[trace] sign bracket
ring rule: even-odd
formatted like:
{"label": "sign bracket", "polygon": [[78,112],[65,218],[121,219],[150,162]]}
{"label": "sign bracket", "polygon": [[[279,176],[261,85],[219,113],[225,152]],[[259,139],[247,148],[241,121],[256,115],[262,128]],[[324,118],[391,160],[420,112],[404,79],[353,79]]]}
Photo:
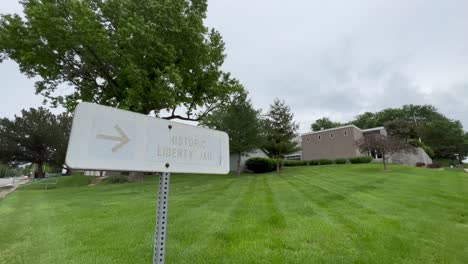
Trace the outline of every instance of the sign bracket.
{"label": "sign bracket", "polygon": [[159,173],[158,201],[157,214],[157,219],[155,231],[154,252],[153,260],[153,264],[165,264],[167,227],[168,217],[169,193],[170,173]]}

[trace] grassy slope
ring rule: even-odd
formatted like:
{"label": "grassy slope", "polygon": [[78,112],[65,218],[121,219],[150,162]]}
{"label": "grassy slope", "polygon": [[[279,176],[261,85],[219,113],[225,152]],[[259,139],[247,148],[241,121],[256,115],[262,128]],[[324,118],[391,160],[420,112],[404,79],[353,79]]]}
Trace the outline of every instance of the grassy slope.
{"label": "grassy slope", "polygon": [[[287,168],[280,177],[274,174],[233,176],[173,175],[171,183],[168,236],[168,263],[468,263],[468,174],[461,171],[444,171],[415,168],[393,167],[392,173],[381,172],[380,166],[374,164]],[[153,177],[143,183],[86,187],[86,178],[70,178],[60,182],[55,190],[21,190],[0,201],[0,263],[151,263],[154,232],[157,179]]]}

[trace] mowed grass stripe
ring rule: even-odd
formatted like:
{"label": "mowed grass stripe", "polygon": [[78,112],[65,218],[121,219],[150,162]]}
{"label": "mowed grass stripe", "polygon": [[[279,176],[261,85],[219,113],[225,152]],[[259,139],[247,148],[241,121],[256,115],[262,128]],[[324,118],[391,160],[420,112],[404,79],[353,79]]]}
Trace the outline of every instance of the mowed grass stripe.
{"label": "mowed grass stripe", "polygon": [[[243,175],[239,178],[232,175],[171,175],[168,244],[168,263],[468,263],[468,243],[467,208],[468,174],[457,171],[442,171],[392,166],[392,172],[383,172],[380,164],[350,165],[285,168],[282,174]],[[103,184],[87,188],[87,177],[65,177],[53,190],[20,190],[0,201],[0,263],[151,263],[155,221],[157,177],[148,177],[144,183],[118,184]]]}
{"label": "mowed grass stripe", "polygon": [[[434,217],[440,218],[440,214],[439,210],[427,210],[427,206],[422,207],[419,208],[418,217],[415,217],[414,212],[415,210],[414,206],[408,206],[409,203],[403,204],[399,202],[401,208],[395,207],[396,210],[391,213],[401,215],[401,210],[405,209],[413,213],[410,217],[412,219],[400,219],[397,221],[392,221],[398,224],[398,222],[407,220],[411,223],[417,222],[418,224],[414,226],[419,232],[424,233],[425,230],[437,230],[433,232],[433,233],[439,230],[443,232],[447,232],[443,226],[437,226],[434,222],[430,220]],[[343,192],[343,186],[340,184],[335,184],[341,182],[336,180],[333,186],[329,185],[330,181],[328,180],[326,181],[320,181],[320,184],[325,185],[328,187],[338,189],[344,193],[348,193],[349,199],[351,199],[356,193],[361,194],[366,192],[359,191],[351,193],[348,192],[349,187],[346,187]],[[388,195],[389,193],[385,190],[374,190],[372,188],[366,191],[371,191],[380,194],[380,201],[376,204],[381,205],[384,200],[390,200],[393,198],[393,194]],[[343,216],[344,215],[352,214],[355,208],[351,207],[347,207],[342,209]],[[464,247],[459,244],[454,244],[454,248],[458,250]],[[383,185],[382,187],[390,188],[388,190],[395,190],[390,186]],[[389,177],[396,176],[389,173],[384,173]],[[384,215],[387,213],[383,210],[380,215]],[[410,239],[418,240],[418,237],[413,237]],[[408,228],[408,232],[412,232],[412,228]],[[353,204],[346,200],[347,205]],[[437,205],[437,203],[431,203],[428,205]],[[407,184],[403,184],[403,188],[406,188]],[[370,208],[369,204],[364,206],[367,208]],[[426,211],[429,211],[431,215],[427,215]],[[418,219],[427,220],[425,221],[418,221]],[[391,204],[395,205],[398,203],[394,202]],[[447,240],[448,241],[440,241],[443,242],[451,242]],[[462,206],[457,209],[464,208]],[[448,237],[443,235],[440,237]],[[410,174],[405,176],[411,176]],[[411,204],[415,204],[412,202],[411,200]],[[293,178],[298,178],[297,176]],[[425,238],[422,238],[423,241]],[[362,221],[363,223],[366,221]]]}

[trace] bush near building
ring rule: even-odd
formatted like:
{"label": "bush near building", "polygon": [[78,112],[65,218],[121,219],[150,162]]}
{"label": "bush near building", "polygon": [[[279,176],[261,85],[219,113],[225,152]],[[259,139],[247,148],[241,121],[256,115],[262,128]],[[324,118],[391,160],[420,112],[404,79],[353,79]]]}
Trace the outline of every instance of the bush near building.
{"label": "bush near building", "polygon": [[253,157],[255,158],[249,158],[245,163],[247,169],[255,173],[264,173],[274,171],[276,167],[276,164],[274,160],[267,158]]}
{"label": "bush near building", "polygon": [[307,164],[310,166],[315,166],[319,165],[319,162],[316,160],[311,160],[307,161]]}
{"label": "bush near building", "polygon": [[417,162],[416,165],[416,167],[424,167],[427,165],[423,162]]}
{"label": "bush near building", "polygon": [[325,159],[321,159],[317,162],[319,162],[319,165],[328,165],[333,164],[333,161],[331,160]]}
{"label": "bush near building", "polygon": [[283,162],[283,166],[287,167],[302,166],[307,166],[308,164],[308,162],[307,161],[297,160],[284,160]]}
{"label": "bush near building", "polygon": [[352,164],[371,163],[370,162],[372,161],[372,157],[367,156],[363,156],[361,157],[357,157],[351,158],[349,159]]}
{"label": "bush near building", "polygon": [[343,158],[338,158],[340,159],[335,159],[335,164],[346,164],[347,162],[347,160]]}
{"label": "bush near building", "polygon": [[[272,159],[268,158],[252,157],[245,162],[247,169],[255,173],[263,173],[270,172],[275,170],[275,165],[276,161]],[[281,164],[285,167],[308,166],[328,165],[335,164],[346,164],[348,161],[348,159],[342,158],[332,160],[327,159],[313,160],[283,160]],[[372,157],[364,157],[360,157],[350,158],[349,161],[352,164],[370,163],[372,161]],[[425,164],[421,165],[425,167]]]}
{"label": "bush near building", "polygon": [[438,163],[434,163],[430,164],[427,164],[427,168],[433,168],[431,169],[441,168],[441,165]]}

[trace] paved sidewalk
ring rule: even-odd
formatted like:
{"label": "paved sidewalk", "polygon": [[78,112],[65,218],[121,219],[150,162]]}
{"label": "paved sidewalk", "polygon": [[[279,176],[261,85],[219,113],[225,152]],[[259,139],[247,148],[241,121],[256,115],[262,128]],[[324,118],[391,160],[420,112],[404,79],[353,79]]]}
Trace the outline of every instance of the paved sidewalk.
{"label": "paved sidewalk", "polygon": [[15,178],[1,178],[0,181],[0,199],[4,198],[5,197],[10,193],[16,190],[19,186],[20,185],[28,181],[26,180],[25,180],[21,177],[17,177]]}

